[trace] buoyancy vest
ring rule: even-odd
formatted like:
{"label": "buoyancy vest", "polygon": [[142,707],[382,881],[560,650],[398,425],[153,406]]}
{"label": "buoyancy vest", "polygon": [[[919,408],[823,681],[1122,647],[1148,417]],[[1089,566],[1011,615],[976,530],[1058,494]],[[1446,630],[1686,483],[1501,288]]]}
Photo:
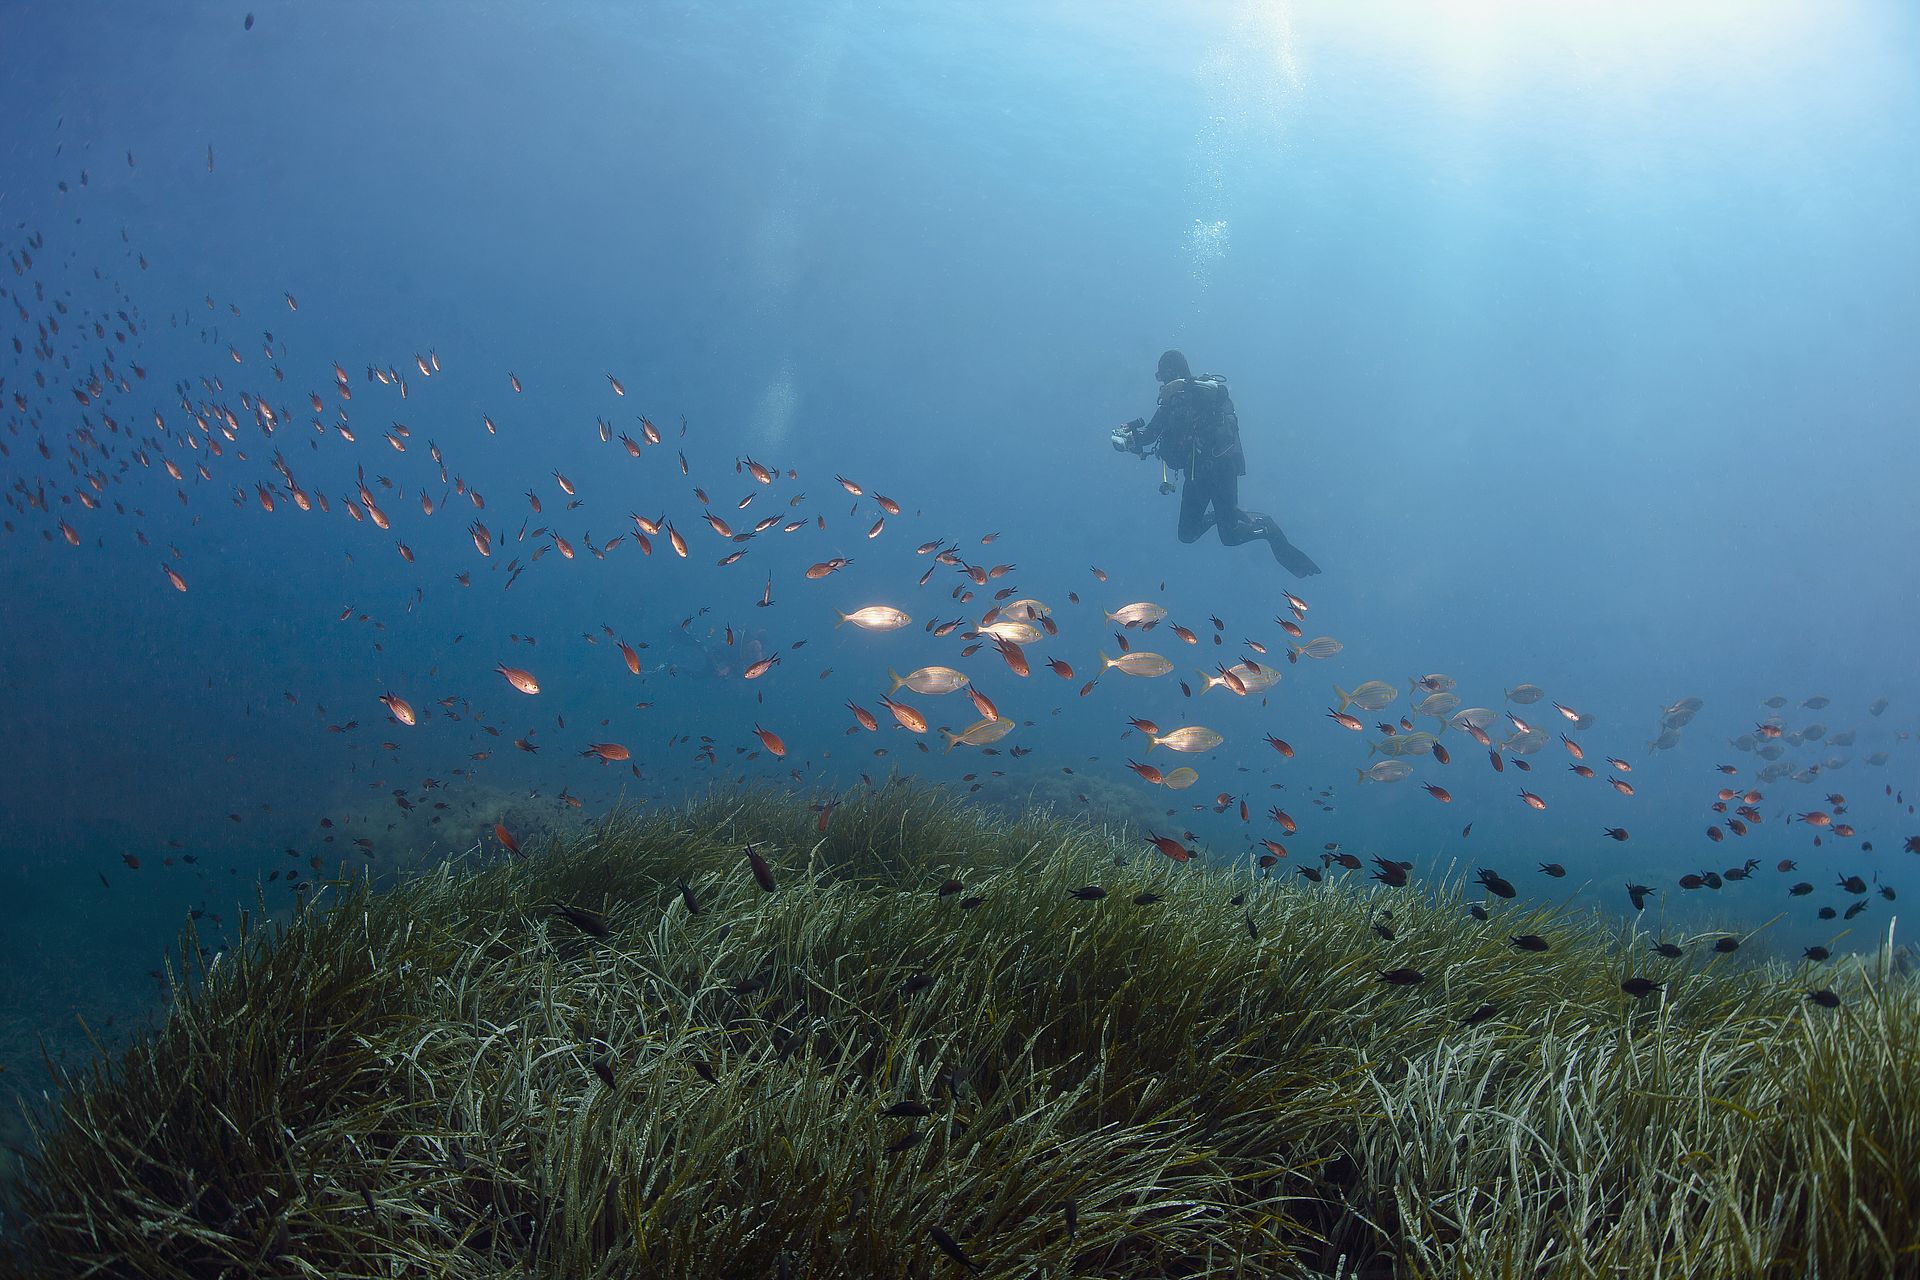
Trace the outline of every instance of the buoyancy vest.
{"label": "buoyancy vest", "polygon": [[1216,467],[1231,467],[1235,476],[1245,475],[1244,455],[1239,436],[1237,417],[1225,378],[1215,374],[1202,374],[1188,379],[1169,406],[1175,416],[1161,440],[1161,455],[1169,464],[1185,471],[1190,477]]}

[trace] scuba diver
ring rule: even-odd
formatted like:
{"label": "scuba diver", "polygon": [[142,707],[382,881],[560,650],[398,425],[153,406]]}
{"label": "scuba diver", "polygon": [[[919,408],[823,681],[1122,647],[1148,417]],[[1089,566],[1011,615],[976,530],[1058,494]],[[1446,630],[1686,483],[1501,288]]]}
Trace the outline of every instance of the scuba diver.
{"label": "scuba diver", "polygon": [[1162,494],[1175,491],[1167,468],[1184,472],[1177,535],[1182,543],[1196,542],[1210,527],[1217,528],[1221,544],[1233,547],[1258,538],[1268,541],[1276,561],[1298,578],[1322,572],[1313,560],[1288,541],[1279,526],[1266,514],[1242,510],[1238,503],[1238,482],[1246,472],[1237,419],[1224,378],[1212,374],[1194,377],[1182,352],[1168,349],[1159,359],[1156,375],[1160,388],[1158,408],[1151,422],[1137,418],[1115,430],[1111,438],[1114,450],[1161,457],[1163,464]]}

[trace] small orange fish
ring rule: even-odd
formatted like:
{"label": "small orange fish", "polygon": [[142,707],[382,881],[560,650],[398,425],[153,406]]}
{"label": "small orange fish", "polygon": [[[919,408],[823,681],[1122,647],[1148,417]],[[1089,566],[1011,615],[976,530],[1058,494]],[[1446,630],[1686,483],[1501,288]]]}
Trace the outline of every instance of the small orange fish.
{"label": "small orange fish", "polygon": [[786,744],[780,736],[756,725],[753,731],[760,740],[768,752],[777,757],[784,757],[787,752]]}
{"label": "small orange fish", "polygon": [[515,689],[525,694],[534,695],[539,693],[540,687],[535,678],[526,670],[498,664],[496,669]]}
{"label": "small orange fish", "polygon": [[170,566],[162,565],[163,572],[173,587],[182,593],[187,590],[187,585],[183,577]]}
{"label": "small orange fish", "polygon": [[416,726],[416,714],[412,706],[404,699],[390,692],[380,696],[379,700],[387,709],[395,720],[406,726]]}
{"label": "small orange fish", "polygon": [[521,849],[517,841],[501,822],[494,825],[494,833],[504,848],[512,855],[517,857],[522,856]]}
{"label": "small orange fish", "polygon": [[911,706],[893,701],[883,694],[879,700],[891,713],[898,724],[912,732],[922,734],[926,733],[927,725],[923,715]]}
{"label": "small orange fish", "polygon": [[845,705],[853,714],[861,727],[869,731],[878,731],[878,721],[870,711],[849,701]]}
{"label": "small orange fish", "polygon": [[606,376],[616,395],[624,397],[626,393],[624,386],[620,380],[609,372]]}
{"label": "small orange fish", "polygon": [[1519,794],[1520,798],[1531,808],[1544,811],[1547,807],[1545,801],[1537,795],[1523,789]]}
{"label": "small orange fish", "polygon": [[1156,849],[1175,861],[1183,863],[1191,859],[1192,852],[1172,837],[1163,837],[1150,833],[1149,841]]}
{"label": "small orange fish", "polygon": [[807,569],[805,575],[809,579],[817,580],[835,572],[853,562],[851,558],[836,557],[826,561],[814,564]]}
{"label": "small orange fish", "polygon": [[597,757],[603,764],[630,760],[630,750],[623,745],[615,743],[590,744],[581,754],[587,757]]}
{"label": "small orange fish", "polygon": [[618,642],[618,647],[631,673],[635,675],[641,675],[641,665],[639,655],[627,642]]}
{"label": "small orange fish", "polygon": [[1450,792],[1433,784],[1428,783],[1423,785],[1426,792],[1443,803],[1450,803],[1452,799]]}
{"label": "small orange fish", "polygon": [[1328,708],[1326,712],[1326,716],[1342,727],[1354,731],[1363,731],[1364,726],[1357,718],[1349,714]]}

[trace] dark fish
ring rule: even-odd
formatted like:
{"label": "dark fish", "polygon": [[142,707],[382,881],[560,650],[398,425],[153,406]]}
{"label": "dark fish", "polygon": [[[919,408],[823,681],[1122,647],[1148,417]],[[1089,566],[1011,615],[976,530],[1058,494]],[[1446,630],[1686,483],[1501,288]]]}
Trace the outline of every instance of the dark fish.
{"label": "dark fish", "polygon": [[593,1059],[591,1064],[592,1069],[609,1089],[615,1088],[615,1079],[612,1067],[612,1059],[610,1054],[602,1054]]}
{"label": "dark fish", "polygon": [[1549,944],[1542,936],[1531,934],[1510,936],[1510,942],[1513,947],[1519,950],[1531,952],[1544,952],[1549,950]]}
{"label": "dark fish", "polygon": [[960,892],[964,886],[959,879],[949,879],[942,882],[937,891],[937,897],[945,897]]}
{"label": "dark fish", "polygon": [[1477,882],[1493,894],[1505,899],[1513,899],[1516,895],[1516,890],[1511,883],[1489,869],[1478,869],[1477,874]]}
{"label": "dark fish", "polygon": [[886,1149],[887,1154],[897,1154],[907,1150],[924,1140],[924,1133],[918,1130],[909,1130],[906,1134],[889,1145]]}
{"label": "dark fish", "polygon": [[1164,900],[1162,895],[1151,892],[1143,892],[1136,895],[1133,900],[1135,905],[1142,906],[1152,905]]}
{"label": "dark fish", "polygon": [[883,1116],[897,1118],[918,1118],[930,1116],[933,1110],[926,1104],[910,1100],[896,1103],[885,1108],[879,1113]]}
{"label": "dark fish", "polygon": [[1620,984],[1621,990],[1627,994],[1638,999],[1644,999],[1647,995],[1663,989],[1663,984],[1657,983],[1643,977],[1631,977]]}
{"label": "dark fish", "polygon": [[679,887],[680,893],[689,915],[697,915],[701,910],[689,885],[684,881],[679,881]]}
{"label": "dark fish", "polygon": [[1843,918],[1852,919],[1865,910],[1870,903],[1870,899],[1863,899],[1850,906],[1843,914]]}
{"label": "dark fish", "polygon": [[1070,1198],[1061,1203],[1064,1214],[1067,1230],[1070,1240],[1075,1235],[1077,1228],[1077,1201]]}
{"label": "dark fish", "polygon": [[1373,860],[1378,868],[1371,877],[1391,887],[1405,886],[1408,882],[1408,872],[1412,866],[1411,862],[1395,861],[1382,858],[1376,856]]}
{"label": "dark fish", "polygon": [[1789,890],[1790,896],[1805,896],[1814,892],[1814,887],[1811,883],[1802,881],[1792,885]]}
{"label": "dark fish", "polygon": [[1469,913],[1474,919],[1484,922],[1490,920],[1490,915],[1482,904],[1478,903],[1474,903],[1469,908]]}
{"label": "dark fish", "polygon": [[1838,876],[1837,885],[1849,894],[1858,895],[1866,892],[1867,886],[1863,878],[1855,875]]}
{"label": "dark fish", "polygon": [[1713,948],[1717,953],[1729,954],[1738,950],[1740,942],[1737,938],[1729,937],[1723,937],[1716,940]]}
{"label": "dark fish", "polygon": [[1323,878],[1322,873],[1315,868],[1304,866],[1298,866],[1295,871],[1313,883],[1320,883]]}
{"label": "dark fish", "polygon": [[746,849],[746,854],[751,866],[754,877],[763,891],[774,892],[776,885],[770,866],[754,846],[750,845]]}
{"label": "dark fish", "polygon": [[1630,837],[1627,829],[1619,827],[1608,827],[1603,829],[1603,835],[1617,842],[1624,842]]}
{"label": "dark fish", "polygon": [[1085,901],[1092,901],[1103,899],[1106,895],[1106,891],[1103,887],[1096,885],[1086,885],[1070,891],[1071,896],[1077,899]]}
{"label": "dark fish", "polygon": [[945,1231],[937,1225],[931,1225],[927,1228],[929,1234],[939,1248],[950,1257],[970,1270],[979,1271],[979,1266],[966,1255],[956,1241]]}
{"label": "dark fish", "polygon": [[587,934],[599,939],[607,939],[611,933],[604,920],[598,913],[566,904],[555,902],[554,907],[557,915],[564,918]]}
{"label": "dark fish", "polygon": [[1652,949],[1661,956],[1671,959],[1681,958],[1685,952],[1679,945],[1668,942],[1659,942],[1652,945]]}
{"label": "dark fish", "polygon": [[255,17],[253,13],[249,12],[245,16],[243,24],[243,30],[249,31],[253,28],[255,21]]}
{"label": "dark fish", "polygon": [[1803,955],[1808,961],[1820,962],[1829,959],[1831,954],[1827,947],[1816,945],[1805,948]]}
{"label": "dark fish", "polygon": [[1540,872],[1554,878],[1564,878],[1567,874],[1566,870],[1563,865],[1556,863],[1542,863],[1539,867]]}
{"label": "dark fish", "polygon": [[1494,1016],[1498,1011],[1497,1006],[1490,1002],[1483,1003],[1461,1020],[1461,1025],[1468,1026],[1476,1025]]}
{"label": "dark fish", "polygon": [[1424,974],[1415,969],[1403,967],[1385,971],[1380,974],[1380,980],[1391,985],[1403,986],[1414,985],[1424,981]]}
{"label": "dark fish", "polygon": [[1836,993],[1829,989],[1820,989],[1807,992],[1806,998],[1819,1006],[1830,1009],[1839,1007],[1841,1002]]}
{"label": "dark fish", "polygon": [[984,902],[984,896],[980,896],[976,895],[967,897],[960,900],[959,905],[962,910],[971,910]]}

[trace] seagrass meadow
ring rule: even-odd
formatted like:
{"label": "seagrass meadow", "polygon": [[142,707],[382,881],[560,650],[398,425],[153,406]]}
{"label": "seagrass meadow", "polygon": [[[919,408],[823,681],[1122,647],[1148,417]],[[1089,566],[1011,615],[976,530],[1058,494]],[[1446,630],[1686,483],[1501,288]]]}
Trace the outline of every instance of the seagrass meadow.
{"label": "seagrass meadow", "polygon": [[[808,804],[770,790],[717,794],[678,810],[627,812],[509,862],[445,865],[391,886],[337,879],[295,915],[262,921],[209,963],[188,931],[166,1020],[125,1052],[68,1074],[11,1194],[1,1274],[21,1277],[424,1276],[1920,1277],[1920,993],[1882,957],[1789,966],[1698,948],[1667,961],[1616,922],[1559,908],[1493,901],[1480,921],[1459,878],[1385,889],[1356,876],[1322,882],[1165,859],[1136,836],[1034,811],[1015,819],[903,782],[844,799],[825,824]],[[1634,976],[1661,984],[1642,999],[1621,990]]]}

